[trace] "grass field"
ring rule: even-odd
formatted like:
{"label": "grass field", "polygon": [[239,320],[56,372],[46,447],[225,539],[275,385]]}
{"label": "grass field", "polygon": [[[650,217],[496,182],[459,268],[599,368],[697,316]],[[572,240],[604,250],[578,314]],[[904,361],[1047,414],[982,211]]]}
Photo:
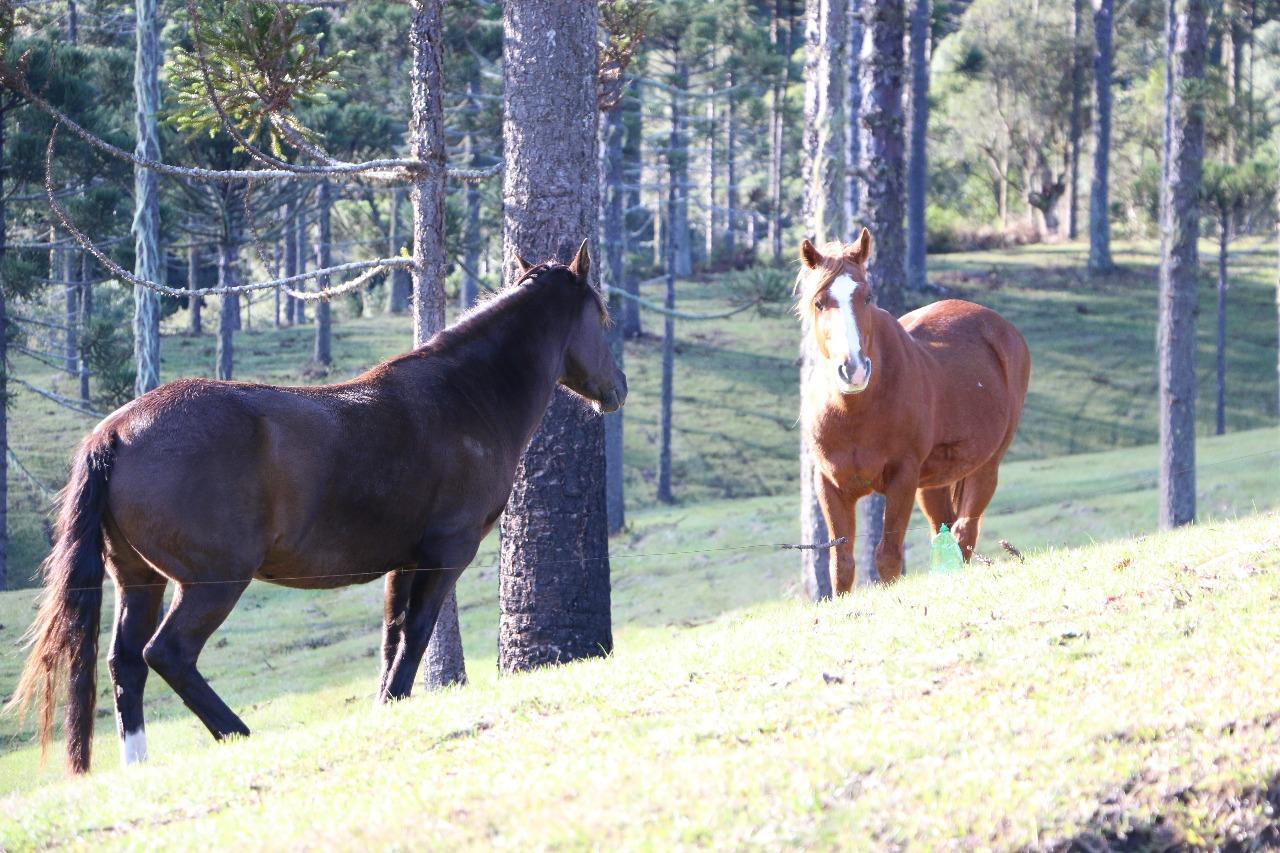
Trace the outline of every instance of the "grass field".
{"label": "grass field", "polygon": [[[1155,252],[1153,245],[1118,243],[1114,249],[1120,273],[1093,281],[1083,275],[1084,245],[1028,246],[1010,251],[948,255],[931,258],[932,278],[960,296],[990,305],[1012,319],[1028,338],[1034,357],[1033,378],[1022,425],[1010,458],[1030,460],[1155,442]],[[672,467],[677,498],[683,506],[724,499],[791,494],[796,490],[798,325],[784,305],[764,315],[751,311],[724,320],[678,323]],[[1229,307],[1228,429],[1233,432],[1276,424],[1275,244],[1243,239],[1236,250]],[[660,337],[648,334],[628,344],[626,359],[631,392],[626,411],[626,489],[629,508],[654,506],[658,433]],[[60,486],[69,452],[93,422],[19,388],[11,412],[10,442],[19,459],[46,485]],[[263,331],[264,307],[255,310],[256,330],[237,335],[237,377],[287,383],[320,381],[309,367],[312,327]],[[407,317],[350,318],[343,302],[335,328],[333,378],[346,378],[406,347],[411,336]],[[46,551],[46,496],[12,472],[10,583],[26,584]],[[215,354],[212,335],[194,339],[176,334],[165,337],[163,378],[211,374]],[[1212,294],[1206,273],[1200,321],[1200,421],[1202,435],[1212,431]],[[681,283],[679,305],[691,311],[711,312],[725,308],[733,297],[723,278]],[[15,375],[73,394],[73,381],[19,355]],[[186,321],[181,313],[170,320],[176,330]],[[1213,256],[1207,243],[1202,253],[1207,265]],[[650,332],[661,326],[646,316]]]}
{"label": "grass field", "polygon": [[[1238,837],[1277,842],[1275,808],[1280,795],[1280,713],[1273,681],[1280,594],[1280,518],[1271,514],[1075,550],[1048,549],[1020,564],[1008,558],[955,575],[910,575],[900,584],[817,606],[788,598],[730,611],[688,628],[628,621],[613,657],[416,697],[393,708],[371,709],[373,612],[354,626],[345,614],[362,589],[294,600],[295,610],[259,590],[232,620],[229,644],[210,653],[207,669],[258,731],[250,740],[216,746],[185,713],[148,726],[154,759],[146,767],[117,770],[109,737],[98,744],[98,768],[85,780],[45,781],[25,748],[0,757],[0,780],[21,790],[0,799],[0,849],[58,846],[187,849],[225,847],[667,848],[684,844],[735,847],[1051,847],[1071,840],[1216,846]],[[29,592],[3,595],[6,619]],[[151,709],[173,714],[173,701],[150,699]]]}

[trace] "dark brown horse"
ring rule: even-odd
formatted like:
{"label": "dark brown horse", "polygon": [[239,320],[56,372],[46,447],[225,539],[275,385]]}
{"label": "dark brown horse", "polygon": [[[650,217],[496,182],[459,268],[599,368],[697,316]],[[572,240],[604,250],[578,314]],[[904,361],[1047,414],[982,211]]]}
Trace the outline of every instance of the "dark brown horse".
{"label": "dark brown horse", "polygon": [[876,551],[876,568],[882,582],[895,581],[902,573],[904,540],[914,497],[936,534],[944,522],[953,532],[967,561],[977,544],[982,516],[996,489],[1000,461],[1015,435],[1028,385],[1031,361],[1026,342],[1014,326],[991,310],[961,300],[946,300],[923,307],[898,319],[874,305],[865,274],[872,240],[865,228],[856,244],[827,243],[820,251],[807,240],[802,244],[798,310],[819,356],[802,402],[802,420],[814,452],[818,495],[832,538],[847,537],[847,542],[832,549],[832,587],[835,594],[847,593],[854,583],[855,503],[874,490],[886,496],[883,537]]}
{"label": "dark brown horse", "polygon": [[[177,380],[138,398],[101,422],[77,450],[59,514],[56,543],[44,566],[45,594],[31,634],[33,649],[11,705],[25,709],[39,697],[41,747],[49,742],[57,683],[69,678],[66,726],[69,768],[78,773],[89,768],[94,709],[96,654],[104,568],[113,577],[118,596],[109,663],[125,763],[145,758],[142,698],[149,667],[163,677],[217,739],[250,731],[197,671],[199,653],[254,578],[296,588],[334,588],[387,576],[379,700],[408,697],[442,602],[507,504],[517,464],[560,383],[606,412],[622,406],[627,388],[606,341],[607,314],[600,294],[589,286],[586,243],[571,264],[524,265],[521,280],[418,349],[379,365],[351,382],[319,387],[284,387],[200,380]],[[164,591],[170,580],[177,586],[172,605],[161,620]]]}

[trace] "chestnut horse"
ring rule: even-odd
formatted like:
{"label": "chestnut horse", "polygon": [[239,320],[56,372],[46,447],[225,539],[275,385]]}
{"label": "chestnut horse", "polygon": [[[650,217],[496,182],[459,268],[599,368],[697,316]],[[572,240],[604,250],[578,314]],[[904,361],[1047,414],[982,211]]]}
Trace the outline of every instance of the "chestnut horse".
{"label": "chestnut horse", "polygon": [[[11,705],[25,709],[39,696],[41,747],[50,739],[55,686],[69,680],[66,722],[68,764],[73,773],[88,770],[94,715],[96,656],[104,570],[112,575],[118,595],[109,664],[125,764],[145,758],[142,698],[149,667],[161,676],[217,739],[250,732],[196,669],[200,652],[253,578],[295,588],[323,589],[361,583],[387,575],[379,702],[408,696],[443,600],[507,504],[519,460],[560,384],[608,412],[621,407],[628,389],[606,341],[607,313],[601,295],[588,284],[589,260],[585,242],[571,264],[521,265],[521,280],[412,352],[394,358],[345,383],[317,387],[286,387],[190,379],[171,382],[133,401],[102,421],[76,451],[58,519],[56,543],[44,566],[45,595],[30,634],[33,648]],[[172,604],[160,619],[167,583],[177,585]]]}
{"label": "chestnut horse", "polygon": [[996,489],[999,464],[1015,434],[1029,382],[1030,356],[1025,340],[1011,323],[987,308],[959,300],[944,300],[896,318],[876,306],[865,275],[872,239],[864,227],[856,244],[827,243],[820,251],[807,240],[802,245],[797,307],[818,357],[802,401],[802,421],[813,450],[819,500],[832,537],[847,540],[833,549],[832,588],[835,594],[848,593],[854,583],[855,503],[874,490],[885,496],[883,537],[876,551],[876,566],[881,582],[895,581],[902,573],[904,540],[914,496],[936,535],[941,524],[950,526],[967,561],[976,546],[983,514]]}

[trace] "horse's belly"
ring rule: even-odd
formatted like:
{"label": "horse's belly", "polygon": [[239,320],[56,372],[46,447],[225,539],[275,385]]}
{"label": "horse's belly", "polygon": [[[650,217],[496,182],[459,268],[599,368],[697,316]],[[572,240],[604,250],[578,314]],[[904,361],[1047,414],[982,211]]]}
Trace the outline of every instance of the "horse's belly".
{"label": "horse's belly", "polygon": [[946,442],[937,444],[921,466],[918,488],[931,488],[950,485],[966,477],[987,462],[998,449],[998,445],[992,446],[976,442]]}

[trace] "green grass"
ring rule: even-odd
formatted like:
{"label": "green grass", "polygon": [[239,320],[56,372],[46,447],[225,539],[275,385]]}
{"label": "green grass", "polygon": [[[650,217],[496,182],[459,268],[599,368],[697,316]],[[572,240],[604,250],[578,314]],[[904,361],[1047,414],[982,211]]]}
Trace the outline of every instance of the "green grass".
{"label": "green grass", "polygon": [[[1036,459],[1153,443],[1156,439],[1155,318],[1155,248],[1150,244],[1117,243],[1118,275],[1092,281],[1083,274],[1086,247],[1079,243],[931,257],[931,277],[963,297],[990,305],[1012,319],[1028,338],[1034,357],[1033,378],[1022,426],[1009,458]],[[673,465],[676,498],[686,507],[711,500],[790,495],[796,490],[798,325],[784,305],[764,316],[752,311],[714,322],[677,322]],[[1276,424],[1275,243],[1240,240],[1232,267],[1227,430],[1234,432]],[[626,410],[625,476],[628,507],[642,509],[655,505],[660,369],[660,323],[646,314],[648,334],[628,344],[626,357],[631,393]],[[60,486],[68,454],[92,422],[19,388],[11,414],[10,441],[19,458],[46,484]],[[263,308],[254,308],[258,329],[237,336],[237,376],[287,384],[322,380],[308,366],[312,328],[262,330]],[[346,378],[406,347],[411,337],[408,318],[379,316],[355,319],[344,301],[338,307],[331,378]],[[11,474],[11,584],[27,584],[48,547],[44,525],[48,500],[15,472]],[[212,374],[214,338],[193,339],[176,334],[165,336],[163,378]],[[1201,302],[1198,416],[1202,435],[1212,431],[1212,292],[1207,276]],[[679,306],[692,311],[716,311],[733,298],[723,278],[680,283]],[[17,357],[18,375],[72,394],[72,383],[30,360]],[[1207,270],[1214,257],[1207,243],[1201,253]],[[175,332],[185,320],[181,313],[170,320]]]}
{"label": "green grass", "polygon": [[[54,846],[204,849],[212,847],[667,848],[678,846],[835,848],[1041,846],[1073,838],[1220,845],[1233,833],[1275,832],[1276,815],[1263,807],[1280,793],[1280,724],[1273,677],[1280,594],[1280,517],[1268,515],[1071,550],[1045,549],[1021,565],[1008,558],[954,575],[910,575],[901,583],[819,606],[784,598],[723,613],[693,628],[629,618],[612,657],[498,680],[482,673],[471,685],[372,710],[374,621],[368,588],[307,596],[255,588],[205,666],[258,733],[246,741],[217,745],[159,689],[150,693],[152,763],[126,771],[117,769],[109,731],[98,743],[98,766],[88,778],[61,781],[37,770],[33,750],[19,746],[0,757],[0,777],[13,792],[0,801],[0,849]],[[668,598],[703,583],[698,565],[681,558],[684,577],[663,584]],[[619,599],[640,598],[648,571],[620,570]],[[30,592],[0,595],[5,622],[25,611]],[[719,516],[721,525],[752,525],[748,510]],[[308,650],[298,641],[326,639],[332,643]]]}

